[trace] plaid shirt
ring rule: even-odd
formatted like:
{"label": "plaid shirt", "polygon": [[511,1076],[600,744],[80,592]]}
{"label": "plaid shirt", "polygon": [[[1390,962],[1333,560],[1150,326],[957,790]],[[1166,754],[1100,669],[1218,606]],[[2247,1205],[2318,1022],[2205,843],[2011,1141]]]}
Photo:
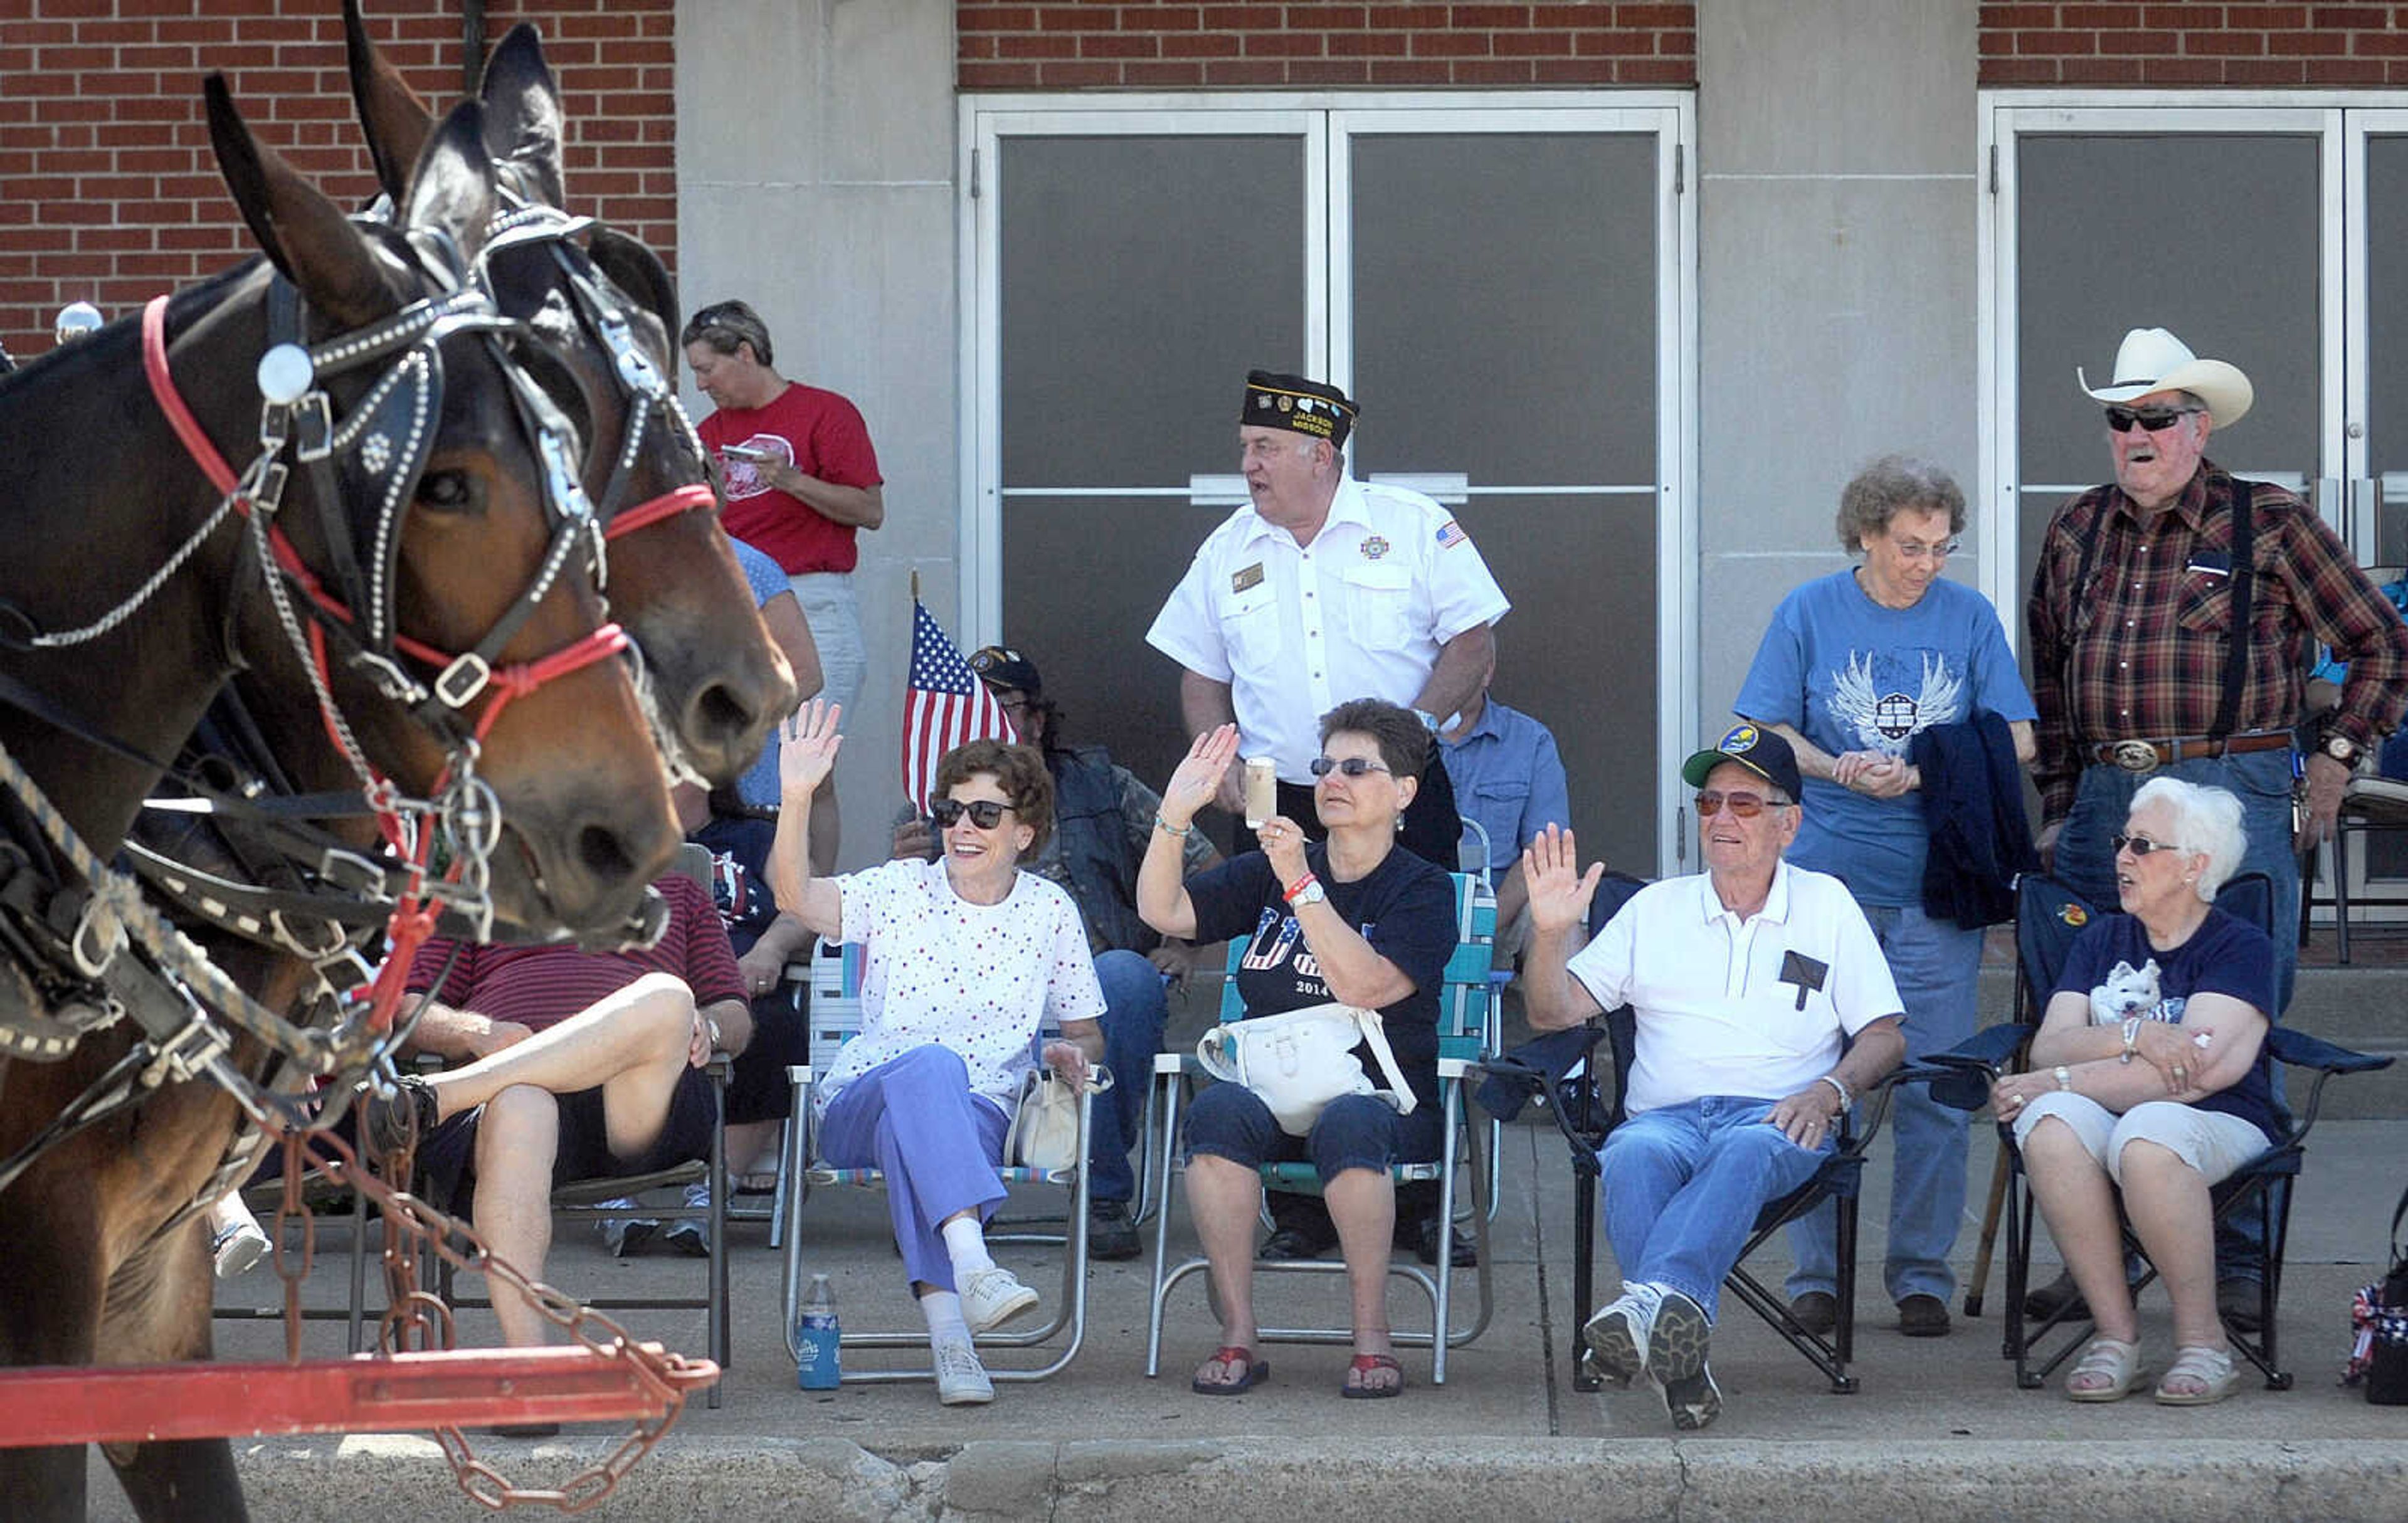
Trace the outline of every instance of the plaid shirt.
{"label": "plaid shirt", "polygon": [[[2027,610],[2039,722],[2036,774],[2046,821],[2070,812],[2082,769],[2096,760],[2089,748],[2119,740],[2199,736],[2213,725],[2221,699],[2231,598],[2232,478],[2206,461],[2175,502],[2155,514],[2143,513],[2114,484],[2085,492],[2058,510],[2043,537]],[[2334,727],[2365,748],[2396,728],[2408,703],[2408,627],[2329,528],[2295,495],[2260,484],[2254,498],[2253,640],[2234,732],[2288,728],[2300,721],[2312,636],[2350,664]],[[2086,587],[2075,587],[2086,538],[2101,533]]]}

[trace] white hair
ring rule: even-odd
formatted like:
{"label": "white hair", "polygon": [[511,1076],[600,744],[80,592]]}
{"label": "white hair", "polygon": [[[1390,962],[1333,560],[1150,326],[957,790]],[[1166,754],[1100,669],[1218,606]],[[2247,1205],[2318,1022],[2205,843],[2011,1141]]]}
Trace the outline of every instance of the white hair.
{"label": "white hair", "polygon": [[2200,900],[2212,903],[2222,885],[2232,877],[2245,855],[2247,846],[2243,806],[2237,796],[2221,787],[2197,784],[2172,777],[2158,777],[2143,784],[2133,797],[2128,810],[2133,812],[2153,804],[2161,804],[2172,814],[2174,837],[2183,850],[2207,856],[2194,886]]}

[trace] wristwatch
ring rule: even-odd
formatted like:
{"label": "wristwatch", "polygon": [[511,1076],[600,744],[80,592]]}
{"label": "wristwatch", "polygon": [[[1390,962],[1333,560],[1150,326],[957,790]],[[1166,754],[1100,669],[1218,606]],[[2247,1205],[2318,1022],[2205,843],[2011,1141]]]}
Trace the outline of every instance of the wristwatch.
{"label": "wristwatch", "polygon": [[2345,766],[2355,767],[2362,749],[2347,736],[2337,730],[2330,730],[2326,733],[2320,743],[2320,750],[2327,755],[2341,762]]}
{"label": "wristwatch", "polygon": [[1316,876],[1287,898],[1292,908],[1300,909],[1307,905],[1326,902],[1327,897],[1326,888]]}
{"label": "wristwatch", "polygon": [[2057,1090],[2071,1091],[2073,1087],[2070,1070],[2067,1066],[2060,1065],[2054,1069],[2053,1075]]}
{"label": "wristwatch", "polygon": [[2128,1066],[2136,1055],[2137,1038],[2141,1027],[2142,1016],[2128,1016],[2122,1024],[2122,1051],[2118,1061]]}

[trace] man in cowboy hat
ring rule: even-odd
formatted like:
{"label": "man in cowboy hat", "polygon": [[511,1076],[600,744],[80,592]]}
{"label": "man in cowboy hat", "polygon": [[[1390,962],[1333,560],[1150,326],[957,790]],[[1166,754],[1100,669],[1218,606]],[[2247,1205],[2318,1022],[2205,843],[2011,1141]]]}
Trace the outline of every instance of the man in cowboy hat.
{"label": "man in cowboy hat", "polygon": [[[2042,854],[2061,879],[2097,905],[2115,902],[2115,835],[2141,783],[2160,773],[2229,789],[2244,802],[2248,847],[2241,870],[2265,872],[2275,885],[2274,927],[2297,926],[2300,887],[2298,855],[2329,834],[2353,765],[2398,725],[2408,703],[2408,628],[2333,532],[2292,492],[2235,478],[2203,454],[2210,434],[2239,423],[2255,399],[2247,376],[2227,362],[2200,359],[2169,330],[2134,328],[2123,339],[2110,384],[2093,388],[2078,367],[2077,383],[2104,408],[2115,481],[2074,496],[2052,518],[2038,556],[2027,610],[2039,726],[2035,777],[2042,796]],[[2304,759],[2305,812],[2293,818],[2294,732],[2303,720],[2304,680],[2319,639],[2350,665],[2339,705],[2319,720]],[[2255,1267],[2223,1254],[2219,1300],[2230,1311],[2258,1304]],[[2296,936],[2276,934],[2278,1007],[2287,1002],[2297,956]]]}

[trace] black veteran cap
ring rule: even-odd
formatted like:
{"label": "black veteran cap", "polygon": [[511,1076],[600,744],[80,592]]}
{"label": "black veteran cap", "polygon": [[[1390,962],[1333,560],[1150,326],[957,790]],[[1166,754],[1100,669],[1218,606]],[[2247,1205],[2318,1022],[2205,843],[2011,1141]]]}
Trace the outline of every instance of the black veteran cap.
{"label": "black veteran cap", "polygon": [[1336,387],[1297,376],[1253,369],[1248,375],[1240,424],[1283,428],[1342,445],[1360,409]]}
{"label": "black veteran cap", "polygon": [[1802,800],[1802,784],[1793,751],[1784,738],[1772,730],[1743,723],[1727,731],[1714,747],[1696,753],[1687,759],[1683,768],[1683,779],[1692,788],[1702,788],[1715,767],[1726,762],[1736,763],[1781,790],[1791,804]]}
{"label": "black veteran cap", "polygon": [[995,687],[1017,690],[1034,696],[1041,694],[1041,682],[1038,669],[1031,661],[1014,649],[991,645],[981,649],[970,657],[969,666],[982,681]]}

